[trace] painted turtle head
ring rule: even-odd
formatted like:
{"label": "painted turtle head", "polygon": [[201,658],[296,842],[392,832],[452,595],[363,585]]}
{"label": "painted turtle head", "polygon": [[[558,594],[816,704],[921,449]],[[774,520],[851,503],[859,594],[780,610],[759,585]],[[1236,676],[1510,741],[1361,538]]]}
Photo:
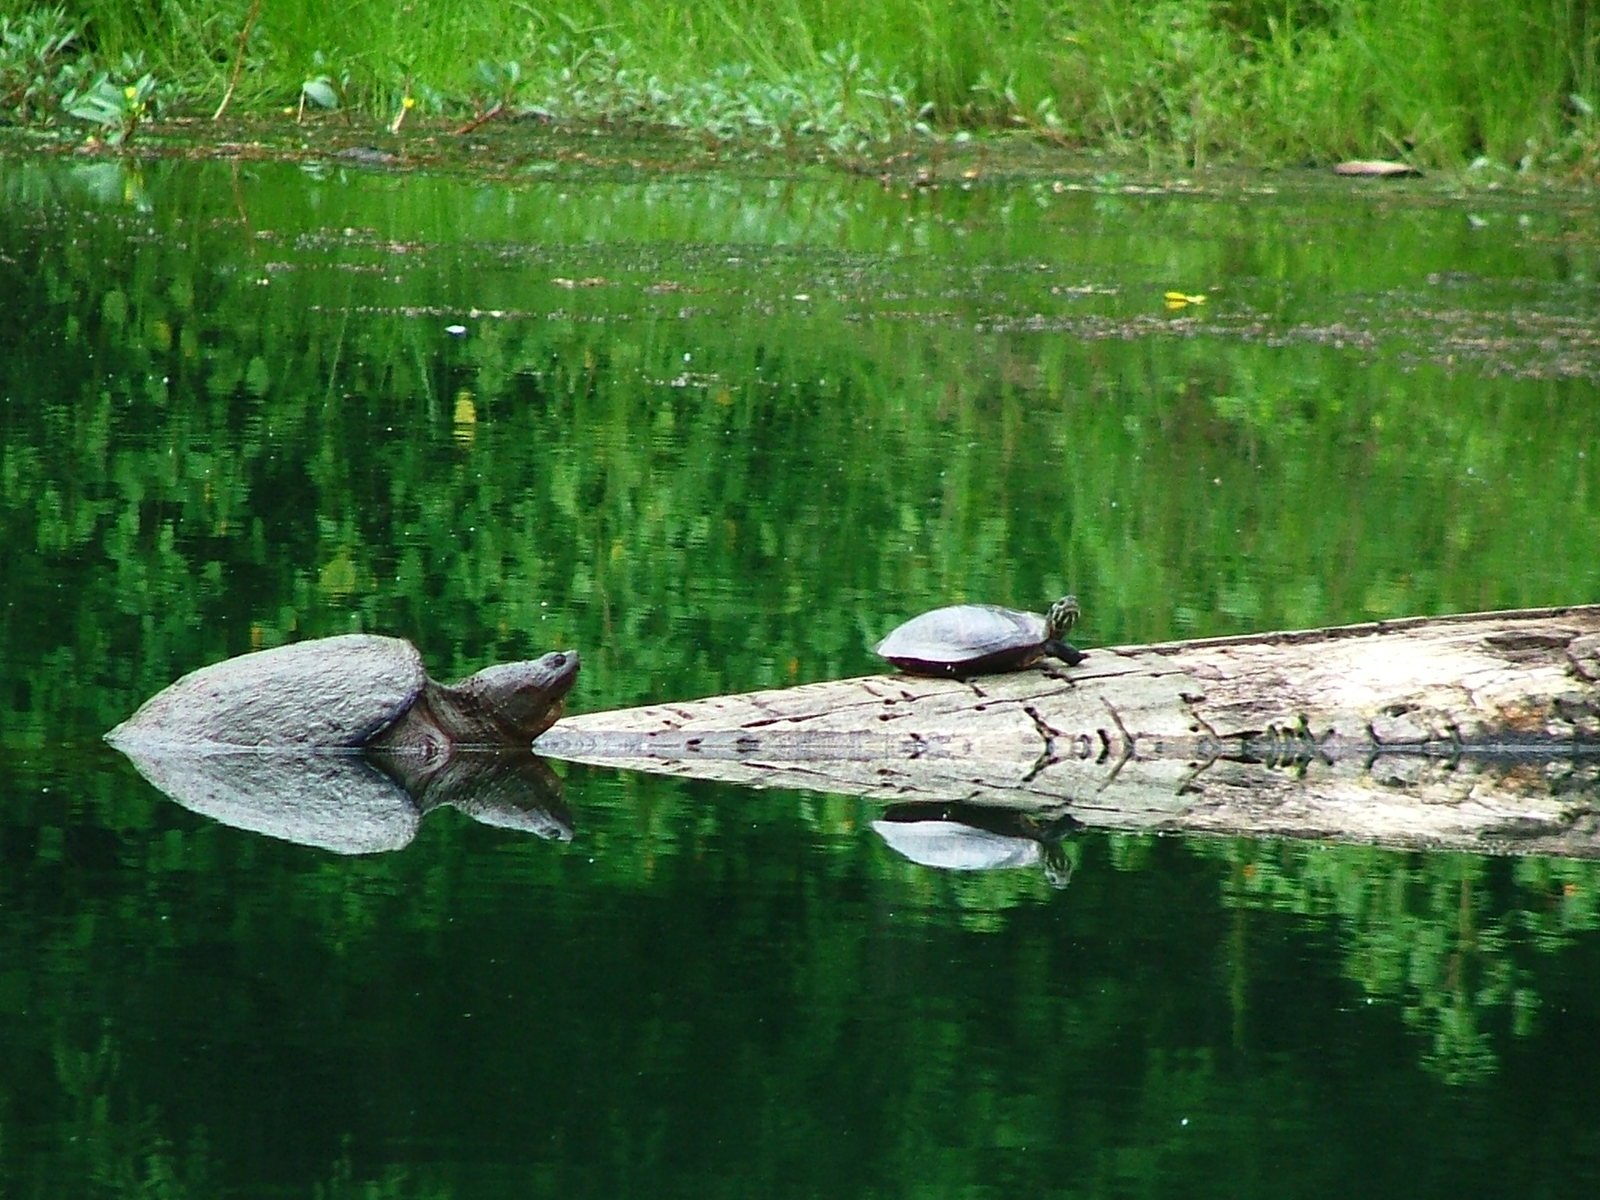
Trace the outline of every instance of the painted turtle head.
{"label": "painted turtle head", "polygon": [[1080,617],[1080,609],[1075,595],[1068,595],[1053,603],[1046,616],[1047,630],[1047,639],[1054,640],[1064,638]]}

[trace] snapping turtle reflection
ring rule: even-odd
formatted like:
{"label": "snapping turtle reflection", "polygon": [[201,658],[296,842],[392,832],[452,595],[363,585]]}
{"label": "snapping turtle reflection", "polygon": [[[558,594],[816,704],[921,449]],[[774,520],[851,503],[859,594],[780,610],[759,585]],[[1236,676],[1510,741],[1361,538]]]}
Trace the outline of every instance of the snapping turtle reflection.
{"label": "snapping turtle reflection", "polygon": [[245,750],[197,752],[126,745],[119,747],[147,781],[183,807],[233,827],[343,854],[363,854],[401,849],[412,840],[424,814],[442,806],[454,807],[484,824],[530,833],[542,838],[565,841],[573,836],[573,820],[561,796],[560,780],[544,761],[527,751],[457,752],[420,782],[412,772],[394,772],[394,756],[374,752],[297,750],[272,753]]}
{"label": "snapping turtle reflection", "polygon": [[106,736],[152,784],[183,806],[237,827],[347,854],[396,849],[410,842],[423,813],[447,804],[484,823],[566,840],[573,830],[556,775],[528,749],[531,740],[557,719],[580,666],[577,653],[568,651],[486,669],[451,686],[429,679],[414,645],[399,639],[364,634],[313,640],[240,656],[192,672],[160,692]]}
{"label": "snapping turtle reflection", "polygon": [[1083,825],[1066,813],[1051,818],[1015,810],[959,803],[928,802],[893,805],[870,825],[894,851],[916,864],[942,870],[979,871],[1026,868],[1040,864],[1051,887],[1066,888],[1072,876],[1072,863],[1063,846],[1064,839]]}

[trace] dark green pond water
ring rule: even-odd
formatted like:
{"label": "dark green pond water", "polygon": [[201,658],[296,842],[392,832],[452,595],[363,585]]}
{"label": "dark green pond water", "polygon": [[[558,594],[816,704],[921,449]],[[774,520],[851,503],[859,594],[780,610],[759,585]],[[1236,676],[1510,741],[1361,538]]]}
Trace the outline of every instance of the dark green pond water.
{"label": "dark green pond water", "polygon": [[[500,183],[334,166],[0,159],[0,1026],[0,1196],[304,1197],[714,1196],[1588,1196],[1600,1191],[1600,870],[1594,864],[1212,838],[1074,837],[1070,887],[1054,889],[1039,869],[942,873],[896,855],[861,801],[562,768],[571,840],[545,840],[437,810],[394,852],[349,857],[227,826],[163,798],[100,735],[180,673],[256,647],[359,629],[411,637],[441,679],[557,647],[582,650],[576,711],[868,673],[872,640],[910,613],[955,599],[1038,605],[1076,590],[1085,646],[1600,598],[1600,212],[1576,200],[1413,185],[1335,188],[1292,177],[1155,192],[1038,173],[920,190],[858,177],[582,171],[554,153],[522,160]],[[1166,291],[1207,298],[1169,310]]]}

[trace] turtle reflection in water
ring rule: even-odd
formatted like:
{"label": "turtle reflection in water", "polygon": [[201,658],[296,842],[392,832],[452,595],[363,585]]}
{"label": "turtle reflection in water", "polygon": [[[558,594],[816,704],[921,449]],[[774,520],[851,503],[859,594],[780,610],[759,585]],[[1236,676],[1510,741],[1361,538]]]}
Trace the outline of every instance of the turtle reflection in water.
{"label": "turtle reflection in water", "polygon": [[1015,810],[959,803],[924,802],[890,806],[871,826],[893,850],[916,864],[945,870],[978,871],[1026,868],[1040,863],[1051,887],[1065,888],[1071,880],[1072,863],[1064,851],[1063,840],[1082,825],[1067,813],[1049,819]]}
{"label": "turtle reflection in water", "polygon": [[1087,656],[1063,639],[1079,618],[1080,610],[1075,596],[1069,595],[1056,602],[1045,615],[990,605],[956,605],[927,612],[900,625],[874,647],[875,652],[910,674],[938,676],[966,676],[1021,670],[1048,656],[1060,659],[1070,667],[1078,665]]}
{"label": "turtle reflection in water", "polygon": [[231,827],[341,854],[367,854],[398,850],[412,842],[426,814],[447,805],[483,824],[554,841],[570,841],[574,833],[574,817],[563,799],[560,779],[540,758],[529,752],[502,748],[479,753],[469,749],[427,762],[417,755],[378,753],[358,749],[279,747],[271,750],[218,747],[203,749],[122,743],[121,751],[149,783],[181,807]]}
{"label": "turtle reflection in water", "polygon": [[579,669],[579,656],[571,650],[486,669],[450,686],[429,679],[415,646],[396,638],[349,634],[243,655],[190,673],[159,693],[106,736],[153,785],[187,808],[237,827],[342,853],[367,853],[398,848],[411,840],[422,814],[445,804],[482,822],[564,840],[572,836],[572,824],[555,776],[530,750],[530,741],[556,720]]}

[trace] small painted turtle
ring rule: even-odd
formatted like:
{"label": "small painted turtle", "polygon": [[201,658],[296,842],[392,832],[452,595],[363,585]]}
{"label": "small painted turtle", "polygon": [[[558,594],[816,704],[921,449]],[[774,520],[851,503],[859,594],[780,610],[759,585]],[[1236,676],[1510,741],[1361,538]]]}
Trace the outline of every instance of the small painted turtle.
{"label": "small painted turtle", "polygon": [[940,676],[964,676],[1020,670],[1047,656],[1063,660],[1070,668],[1087,656],[1063,639],[1081,614],[1075,595],[1059,599],[1045,615],[989,605],[957,605],[929,611],[899,626],[874,647],[875,652],[910,674]]}

